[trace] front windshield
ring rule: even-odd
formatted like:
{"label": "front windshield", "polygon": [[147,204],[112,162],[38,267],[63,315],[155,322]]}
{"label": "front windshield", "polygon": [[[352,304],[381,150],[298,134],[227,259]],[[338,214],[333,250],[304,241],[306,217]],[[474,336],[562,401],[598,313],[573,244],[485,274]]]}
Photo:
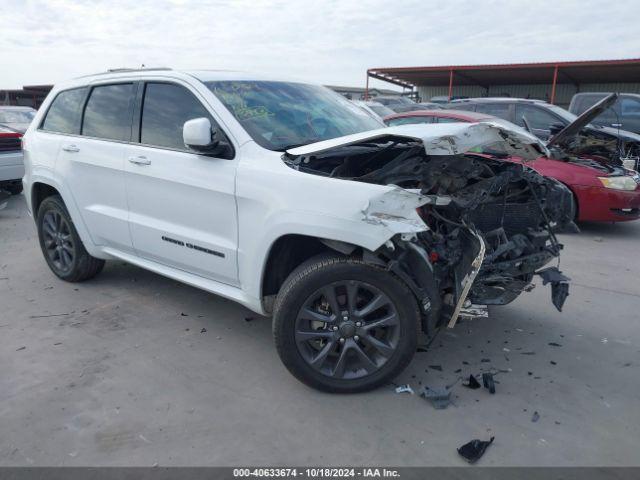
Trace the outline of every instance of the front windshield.
{"label": "front windshield", "polygon": [[0,112],[0,123],[30,123],[35,115],[35,111],[5,110]]}
{"label": "front windshield", "polygon": [[234,116],[253,139],[260,145],[270,150],[281,151],[306,144],[384,127],[385,125],[369,115],[340,95],[324,87],[299,83],[271,81],[213,81],[204,83]]}

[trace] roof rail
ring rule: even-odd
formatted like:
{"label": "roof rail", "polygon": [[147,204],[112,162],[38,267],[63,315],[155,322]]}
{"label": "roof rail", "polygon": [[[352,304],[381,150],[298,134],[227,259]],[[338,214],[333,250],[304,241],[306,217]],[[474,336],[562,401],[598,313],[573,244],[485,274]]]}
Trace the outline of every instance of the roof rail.
{"label": "roof rail", "polygon": [[105,75],[115,73],[137,72],[146,71],[171,71],[173,68],[165,67],[144,67],[140,68],[115,68],[109,69],[105,72],[100,72],[92,74],[84,75],[76,78],[83,78],[96,76],[101,75]]}
{"label": "roof rail", "polygon": [[138,71],[159,70],[165,71],[169,70],[173,70],[171,68],[167,67],[144,67],[144,66],[140,68],[116,68],[108,69],[106,73],[132,72]]}

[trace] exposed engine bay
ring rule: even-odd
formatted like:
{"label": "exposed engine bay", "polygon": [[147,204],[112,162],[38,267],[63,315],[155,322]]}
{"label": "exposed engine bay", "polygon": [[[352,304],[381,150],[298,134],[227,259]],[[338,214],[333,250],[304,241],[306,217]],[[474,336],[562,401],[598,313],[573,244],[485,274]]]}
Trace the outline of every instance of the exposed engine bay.
{"label": "exposed engine bay", "polygon": [[[472,316],[477,305],[506,305],[529,287],[536,272],[552,285],[553,304],[560,310],[568,293],[568,280],[554,267],[541,270],[543,266],[559,255],[562,248],[554,233],[555,228],[570,223],[575,216],[571,192],[559,182],[542,176],[527,166],[502,160],[498,156],[486,153],[493,149],[457,149],[454,144],[452,151],[432,154],[438,149],[425,148],[425,141],[392,134],[306,154],[286,153],[283,158],[286,164],[302,172],[333,178],[400,187],[363,210],[365,222],[409,221],[408,210],[419,215],[413,222],[423,222],[422,228],[411,233],[399,233],[374,253],[375,260],[406,281],[420,302],[423,312],[423,329],[428,333],[447,322],[451,327],[460,316]],[[509,148],[529,148],[529,159],[541,155],[532,145],[518,145],[505,136]],[[403,194],[418,199],[411,209]]]}

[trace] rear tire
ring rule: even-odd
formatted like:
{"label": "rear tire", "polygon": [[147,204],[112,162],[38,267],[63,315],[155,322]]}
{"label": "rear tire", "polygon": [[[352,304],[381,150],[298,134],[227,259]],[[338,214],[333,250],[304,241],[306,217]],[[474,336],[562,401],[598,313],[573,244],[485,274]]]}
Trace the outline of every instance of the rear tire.
{"label": "rear tire", "polygon": [[415,354],[420,325],[420,316],[416,300],[405,284],[388,271],[353,258],[323,255],[309,260],[292,272],[281,288],[274,305],[273,330],[278,353],[283,363],[294,376],[307,385],[326,392],[347,393],[367,391],[387,383],[407,367]]}
{"label": "rear tire", "polygon": [[71,282],[80,282],[94,277],[103,269],[105,261],[91,256],[86,250],[77,232],[70,216],[62,199],[58,194],[44,199],[37,211],[37,228],[41,250],[48,265],[54,274],[63,280]]}

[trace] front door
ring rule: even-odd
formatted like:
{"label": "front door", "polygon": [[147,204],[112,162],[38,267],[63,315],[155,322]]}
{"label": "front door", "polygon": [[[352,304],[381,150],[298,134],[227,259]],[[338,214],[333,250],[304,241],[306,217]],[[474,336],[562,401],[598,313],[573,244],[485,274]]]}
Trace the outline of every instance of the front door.
{"label": "front door", "polygon": [[234,159],[216,158],[191,152],[185,147],[182,135],[183,124],[188,120],[205,117],[215,123],[207,109],[188,87],[172,83],[147,82],[140,91],[134,141],[125,154],[125,170],[130,229],[135,251],[141,257],[231,285],[238,285],[237,256],[237,213],[235,199],[235,185],[236,163]]}

